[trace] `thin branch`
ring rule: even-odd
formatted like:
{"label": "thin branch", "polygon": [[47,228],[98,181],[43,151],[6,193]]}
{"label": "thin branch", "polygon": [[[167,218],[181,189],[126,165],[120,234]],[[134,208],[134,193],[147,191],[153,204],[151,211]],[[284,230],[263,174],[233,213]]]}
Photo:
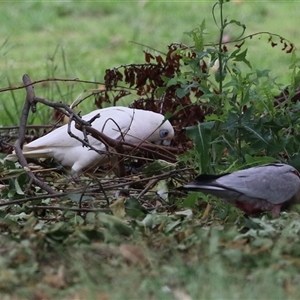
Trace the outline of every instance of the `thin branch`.
{"label": "thin branch", "polygon": [[27,208],[35,210],[41,209],[54,210],[72,211],[79,212],[111,212],[111,210],[109,209],[104,209],[106,208],[100,209],[82,208],[78,208],[55,206],[44,206],[39,205],[35,206],[27,206]]}
{"label": "thin branch", "polygon": [[1,92],[16,90],[26,88],[26,87],[40,83],[47,82],[56,81],[65,82],[69,82],[86,83],[98,85],[99,84],[103,84],[103,83],[95,81],[81,80],[77,78],[73,79],[55,78],[49,78],[47,79],[39,80],[31,82],[30,84],[28,83],[25,84],[21,86],[13,87],[1,88],[0,91]]}
{"label": "thin branch", "polygon": [[56,194],[56,192],[47,184],[38,179],[30,169],[28,165],[27,161],[23,154],[22,149],[25,138],[27,120],[30,108],[31,108],[34,113],[36,109],[34,98],[35,98],[34,89],[32,85],[30,85],[30,80],[29,76],[25,74],[23,77],[23,81],[26,86],[27,84],[26,91],[26,99],[24,104],[20,122],[18,138],[15,143],[14,146],[15,151],[20,163],[30,178],[32,182],[50,194]]}
{"label": "thin branch", "polygon": [[[146,182],[153,180],[158,180],[171,177],[175,174],[177,175],[181,173],[193,171],[195,170],[191,168],[184,168],[170,171],[162,174],[140,179],[133,178],[132,180],[126,180],[126,178],[122,178],[121,184],[119,178],[115,180],[107,179],[107,183],[102,184],[100,188],[99,187],[95,188],[93,186],[89,189],[82,188],[68,191],[68,193],[59,193],[48,195],[50,194],[45,194],[28,198],[18,199],[0,203],[0,207],[12,205],[21,204],[31,201],[36,201],[44,199],[51,197],[52,198],[60,198],[72,194],[79,194],[86,193],[84,194],[93,193],[99,193],[100,190],[103,194],[103,191],[113,189],[120,188],[128,185],[129,186],[135,184]],[[96,185],[99,186],[99,181]],[[119,183],[115,183],[116,180]]]}

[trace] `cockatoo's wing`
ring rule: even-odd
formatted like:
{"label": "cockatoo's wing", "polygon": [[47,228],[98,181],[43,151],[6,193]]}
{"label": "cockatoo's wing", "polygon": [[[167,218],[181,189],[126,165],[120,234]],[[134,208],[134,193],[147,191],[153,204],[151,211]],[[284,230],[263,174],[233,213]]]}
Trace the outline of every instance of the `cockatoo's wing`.
{"label": "cockatoo's wing", "polygon": [[[149,111],[134,109],[123,107],[110,107],[108,108],[96,110],[82,117],[86,121],[91,120],[95,115],[99,114],[101,116],[92,122],[92,127],[103,133],[113,139],[118,140],[123,140],[129,143],[137,144],[145,140],[152,142],[170,141],[174,135],[174,131],[169,121],[164,122],[164,117],[160,114]],[[105,154],[101,155],[95,151],[93,151],[86,147],[83,147],[81,142],[76,139],[71,137],[68,133],[68,125],[65,125],[24,146],[23,151],[25,157],[32,158],[43,158],[52,157],[64,166],[72,167],[72,172],[78,172],[92,164],[98,163],[108,157]],[[104,144],[91,136],[88,136],[89,144],[98,150],[105,152],[106,148]],[[71,132],[82,140],[84,137],[83,133],[75,128],[75,122],[71,122]],[[15,159],[13,154],[6,158],[10,160]]]}

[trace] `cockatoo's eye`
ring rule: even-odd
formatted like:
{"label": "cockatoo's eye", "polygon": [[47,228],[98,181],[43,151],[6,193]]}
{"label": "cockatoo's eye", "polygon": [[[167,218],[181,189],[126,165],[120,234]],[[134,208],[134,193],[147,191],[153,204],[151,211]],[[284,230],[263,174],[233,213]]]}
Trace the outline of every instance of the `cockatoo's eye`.
{"label": "cockatoo's eye", "polygon": [[159,132],[160,138],[164,139],[165,138],[169,135],[169,131],[166,129],[161,129]]}

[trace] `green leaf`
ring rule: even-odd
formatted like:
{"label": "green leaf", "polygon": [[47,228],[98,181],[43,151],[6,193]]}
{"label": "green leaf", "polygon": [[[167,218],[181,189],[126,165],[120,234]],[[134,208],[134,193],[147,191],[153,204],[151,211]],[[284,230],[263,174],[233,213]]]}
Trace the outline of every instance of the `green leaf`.
{"label": "green leaf", "polygon": [[237,40],[244,35],[246,28],[246,26],[239,21],[235,20],[233,20],[227,21],[227,19],[224,25],[224,28],[231,24],[233,24],[237,25],[237,26],[242,28],[242,31],[239,36],[236,37],[236,41]]}
{"label": "green leaf", "polygon": [[206,30],[205,18],[200,25],[196,28],[193,30],[189,32],[185,32],[185,34],[186,34],[192,38],[194,43],[195,49],[199,51],[203,50],[204,46],[204,37],[203,39],[205,28]]}
{"label": "green leaf", "polygon": [[177,88],[176,90],[176,94],[179,98],[183,98],[185,96],[190,92],[188,88]]}
{"label": "green leaf", "polygon": [[[247,49],[242,52],[238,54],[236,53],[237,49],[234,53],[233,51],[232,55],[233,61],[240,62],[244,62],[251,70],[252,68],[252,67],[250,63],[246,58],[247,53],[248,49]],[[239,48],[238,50],[240,50]]]}
{"label": "green leaf", "polygon": [[196,192],[193,192],[189,193],[183,203],[183,206],[189,208],[194,208],[196,204],[201,196],[201,193]]}
{"label": "green leaf", "polygon": [[111,232],[109,233],[115,234],[128,236],[132,234],[133,233],[133,229],[125,224],[121,219],[117,218],[117,217],[102,213],[99,213],[99,219],[104,226]]}
{"label": "green leaf", "polygon": [[274,163],[275,161],[276,160],[272,157],[266,156],[262,156],[256,157],[258,156],[252,156],[247,154],[246,153],[244,157],[245,159],[245,163],[246,161],[247,165],[259,165],[263,164]]}
{"label": "green leaf", "polygon": [[215,77],[216,82],[219,82],[217,83],[224,81],[224,80],[226,77],[227,73],[226,68],[222,68],[222,73],[221,70],[221,65],[217,70],[214,75]]}
{"label": "green leaf", "polygon": [[154,175],[159,175],[170,171],[175,169],[176,168],[176,164],[174,163],[170,163],[161,159],[159,159],[147,164],[143,169],[143,173],[148,177],[150,177]]}
{"label": "green leaf", "polygon": [[144,218],[145,216],[148,212],[140,203],[137,198],[131,197],[125,201],[125,206],[126,214],[132,218],[136,219],[137,218]]}
{"label": "green leaf", "polygon": [[197,126],[191,127],[186,128],[187,135],[195,142],[195,148],[196,150],[199,154],[200,158],[201,172],[205,173],[209,173],[210,169],[210,160],[209,156],[211,144],[211,138],[212,130],[214,126],[215,122],[213,121],[208,121],[210,122],[199,123]]}
{"label": "green leaf", "polygon": [[79,202],[81,198],[81,201],[92,201],[94,198],[91,196],[82,196],[82,194],[68,194],[67,197],[68,195],[69,199],[75,202]]}
{"label": "green leaf", "polygon": [[18,180],[16,179],[14,179],[14,184],[16,192],[18,195],[24,195],[24,193],[19,184]]}
{"label": "green leaf", "polygon": [[113,214],[114,215],[122,219],[124,218],[126,214],[125,210],[125,206],[124,201],[126,200],[122,197],[119,197],[118,199],[111,204],[110,203],[109,207]]}

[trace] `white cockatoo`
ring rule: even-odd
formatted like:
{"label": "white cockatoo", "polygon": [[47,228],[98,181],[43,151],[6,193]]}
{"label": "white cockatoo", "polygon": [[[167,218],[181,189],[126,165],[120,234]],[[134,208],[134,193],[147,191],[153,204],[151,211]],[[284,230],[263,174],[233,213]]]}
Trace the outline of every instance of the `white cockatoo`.
{"label": "white cockatoo", "polygon": [[[165,120],[163,115],[150,111],[117,106],[115,107],[110,107],[93,111],[81,118],[87,122],[92,119],[95,115],[100,114],[100,117],[95,119],[92,123],[92,127],[103,133],[107,136],[115,140],[122,140],[131,144],[139,144],[144,141],[159,144],[168,145],[174,136],[174,129],[168,120]],[[88,147],[83,147],[82,143],[68,134],[68,124],[67,124],[23,146],[23,153],[26,158],[53,158],[64,167],[71,167],[72,173],[78,174],[84,169],[94,165],[100,165],[107,162],[108,155],[105,153],[106,147],[103,143],[89,135],[88,136],[88,143],[96,149],[104,152],[100,154]],[[71,124],[71,132],[76,136],[83,140],[84,138],[82,131],[76,129],[74,120]],[[17,161],[17,157],[14,152],[6,157],[7,160]]]}
{"label": "white cockatoo", "polygon": [[299,203],[300,197],[300,174],[295,168],[289,165],[280,163],[271,164],[254,167],[234,172],[229,174],[213,175],[200,175],[194,179],[195,180],[179,188],[181,189],[197,191],[216,196],[224,199],[249,215],[254,215],[266,211],[271,211],[274,216],[278,215],[283,208],[292,204]]}

